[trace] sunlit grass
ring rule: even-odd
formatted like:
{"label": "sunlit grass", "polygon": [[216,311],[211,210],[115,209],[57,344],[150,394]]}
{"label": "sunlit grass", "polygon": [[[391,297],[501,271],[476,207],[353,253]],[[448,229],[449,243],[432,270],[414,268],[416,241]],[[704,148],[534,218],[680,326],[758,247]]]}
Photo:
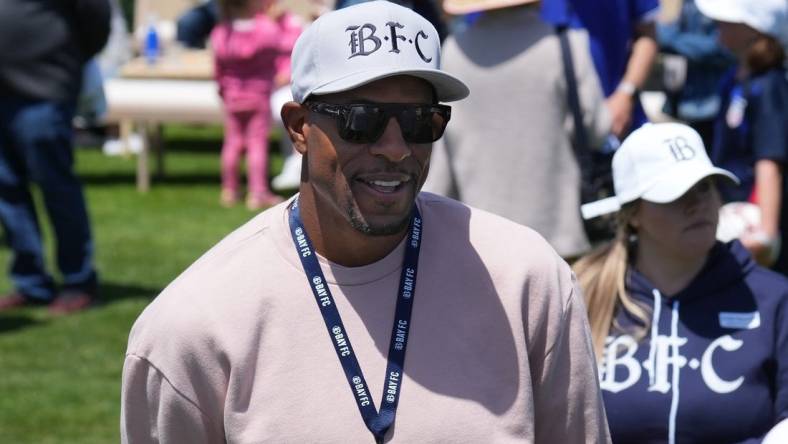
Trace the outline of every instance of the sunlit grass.
{"label": "sunlit grass", "polygon": [[[155,295],[204,251],[254,214],[241,206],[227,210],[219,206],[219,153],[221,142],[221,128],[167,127],[165,133],[167,152],[165,177],[154,181],[151,191],[145,194],[137,193],[134,180],[136,158],[106,157],[98,148],[82,148],[77,151],[77,170],[85,185],[96,244],[96,260],[100,275],[102,304],[95,309],[63,318],[50,317],[45,308],[30,308],[0,315],[0,443],[118,443],[118,431],[121,371],[128,332],[134,320]],[[12,289],[6,274],[10,256],[4,244],[0,249],[0,294]],[[54,245],[44,213],[40,213],[51,264]],[[272,152],[272,171],[281,169],[282,156]]]}

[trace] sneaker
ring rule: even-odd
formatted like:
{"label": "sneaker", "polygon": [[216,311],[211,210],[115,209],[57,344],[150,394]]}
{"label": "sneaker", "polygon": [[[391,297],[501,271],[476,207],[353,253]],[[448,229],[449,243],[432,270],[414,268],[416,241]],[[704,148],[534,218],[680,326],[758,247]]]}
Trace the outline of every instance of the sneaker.
{"label": "sneaker", "polygon": [[267,193],[258,195],[250,194],[246,200],[246,205],[248,209],[254,211],[273,206],[279,203],[283,202],[283,198],[277,195],[270,193]]}
{"label": "sneaker", "polygon": [[60,293],[50,305],[49,308],[50,313],[57,315],[65,315],[84,310],[90,308],[95,302],[95,296],[86,292],[71,290],[67,290]]}
{"label": "sneaker", "polygon": [[271,185],[274,190],[280,191],[296,189],[300,186],[302,155],[298,153],[294,153],[285,160],[281,173],[279,175],[272,179]]}
{"label": "sneaker", "polygon": [[132,154],[139,154],[144,148],[145,141],[141,134],[133,133],[124,141],[120,139],[108,139],[104,141],[102,148],[103,153],[108,156],[116,156]]}
{"label": "sneaker", "polygon": [[0,312],[9,311],[11,310],[28,306],[45,305],[49,301],[39,301],[32,298],[25,297],[22,293],[14,292],[4,297],[0,298]]}

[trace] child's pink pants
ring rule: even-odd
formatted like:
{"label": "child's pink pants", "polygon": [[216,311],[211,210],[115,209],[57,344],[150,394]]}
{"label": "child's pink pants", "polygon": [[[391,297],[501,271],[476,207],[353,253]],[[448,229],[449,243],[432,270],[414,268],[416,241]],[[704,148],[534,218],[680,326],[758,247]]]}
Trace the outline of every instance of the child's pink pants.
{"label": "child's pink pants", "polygon": [[238,169],[242,154],[245,148],[247,153],[247,169],[248,189],[249,195],[260,196],[270,193],[268,186],[268,137],[270,126],[270,112],[266,107],[262,107],[253,111],[227,111],[225,116],[224,137],[221,160],[222,188],[238,194],[239,188],[239,173]]}

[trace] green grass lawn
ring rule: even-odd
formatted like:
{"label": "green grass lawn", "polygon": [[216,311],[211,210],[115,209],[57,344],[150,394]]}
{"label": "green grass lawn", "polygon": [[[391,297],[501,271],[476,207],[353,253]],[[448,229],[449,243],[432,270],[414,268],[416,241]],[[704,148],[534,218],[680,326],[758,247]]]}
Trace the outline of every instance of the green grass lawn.
{"label": "green grass lawn", "polygon": [[[121,371],[128,333],[133,321],[159,291],[213,244],[255,214],[242,207],[227,209],[219,207],[219,157],[221,130],[217,128],[166,127],[165,131],[166,151],[166,177],[154,181],[150,192],[142,195],[136,191],[134,177],[136,158],[105,157],[98,148],[88,148],[77,150],[77,170],[85,185],[96,244],[96,259],[101,281],[100,291],[103,303],[92,310],[62,318],[51,317],[44,308],[31,308],[0,315],[0,443],[114,443],[119,441],[118,431]],[[13,289],[6,274],[10,255],[4,244],[0,249],[0,295]],[[45,213],[40,212],[51,265],[54,246]],[[282,157],[272,152],[272,170],[279,171]]]}

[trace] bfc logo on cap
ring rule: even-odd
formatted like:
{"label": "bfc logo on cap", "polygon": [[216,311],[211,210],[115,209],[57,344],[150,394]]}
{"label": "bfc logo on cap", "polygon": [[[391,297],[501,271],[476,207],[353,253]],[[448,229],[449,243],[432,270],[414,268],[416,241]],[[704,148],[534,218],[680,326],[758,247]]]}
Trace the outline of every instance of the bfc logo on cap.
{"label": "bfc logo on cap", "polygon": [[348,59],[360,56],[368,56],[380,50],[384,45],[384,40],[389,48],[388,52],[397,54],[401,52],[401,45],[412,45],[422,60],[427,63],[431,62],[432,58],[425,55],[421,49],[420,42],[430,37],[422,30],[417,31],[411,38],[406,37],[404,32],[399,32],[405,28],[401,23],[390,21],[384,26],[388,27],[388,34],[384,30],[382,38],[376,34],[378,30],[375,25],[368,23],[361,25],[348,26],[345,31],[350,33],[350,40],[348,44],[351,53]]}
{"label": "bfc logo on cap", "polygon": [[668,148],[673,157],[677,162],[691,160],[696,156],[696,151],[687,140],[683,136],[678,136],[673,138],[664,139],[663,142]]}

